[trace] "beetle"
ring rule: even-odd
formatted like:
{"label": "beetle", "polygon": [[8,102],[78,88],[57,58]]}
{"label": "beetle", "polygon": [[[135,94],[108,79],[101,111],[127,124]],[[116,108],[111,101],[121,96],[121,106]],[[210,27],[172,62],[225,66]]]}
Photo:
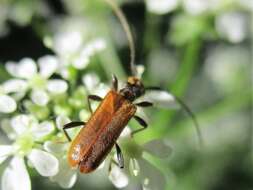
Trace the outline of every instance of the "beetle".
{"label": "beetle", "polygon": [[[113,74],[113,88],[108,92],[104,98],[102,98],[96,95],[88,95],[88,102],[89,108],[92,114],[87,123],[83,122],[71,122],[63,126],[65,134],[69,141],[72,141],[66,130],[70,128],[82,125],[83,127],[72,142],[68,154],[68,161],[71,167],[79,167],[80,172],[85,173],[91,172],[99,166],[113,147],[115,144],[118,160],[118,164],[122,169],[124,166],[124,159],[120,148],[116,141],[124,128],[132,117],[143,127],[132,132],[131,136],[147,128],[147,123],[140,117],[135,114],[138,106],[143,107],[153,106],[151,102],[145,101],[133,104],[135,103],[132,102],[145,93],[145,88],[139,78],[133,76],[129,77],[124,88],[118,90],[118,79]],[[90,103],[91,100],[102,101],[94,113],[93,112]]]}
{"label": "beetle", "polygon": [[[124,168],[124,159],[120,147],[117,143],[117,140],[125,126],[126,126],[130,119],[134,118],[142,127],[131,132],[131,136],[147,128],[147,123],[140,117],[135,114],[138,107],[149,107],[153,105],[153,102],[143,101],[138,103],[134,103],[135,100],[144,95],[146,90],[162,90],[158,87],[145,87],[139,78],[136,77],[136,72],[134,63],[135,51],[133,40],[128,24],[123,14],[113,1],[109,0],[105,0],[112,8],[119,19],[127,35],[130,49],[130,54],[131,60],[130,65],[133,76],[128,77],[126,84],[122,89],[118,89],[118,78],[113,74],[112,81],[112,89],[108,92],[104,98],[102,98],[96,95],[88,95],[88,106],[91,113],[91,116],[87,122],[73,121],[64,125],[63,127],[63,131],[68,140],[72,141],[66,130],[78,126],[83,126],[83,127],[71,143],[68,153],[68,162],[71,167],[76,167],[78,166],[81,173],[89,173],[95,170],[103,161],[110,152],[115,144],[118,163],[116,163],[120,168]],[[187,112],[193,120],[198,131],[199,137],[200,135],[197,122],[194,115],[186,105],[179,98],[175,97],[175,99]],[[91,100],[101,102],[93,114],[91,107]]]}

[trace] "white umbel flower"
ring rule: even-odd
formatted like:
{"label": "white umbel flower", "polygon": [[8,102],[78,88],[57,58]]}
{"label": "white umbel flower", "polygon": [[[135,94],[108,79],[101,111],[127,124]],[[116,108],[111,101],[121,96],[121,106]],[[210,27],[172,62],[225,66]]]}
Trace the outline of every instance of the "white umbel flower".
{"label": "white umbel flower", "polygon": [[[5,169],[1,181],[1,188],[5,190],[27,190],[31,189],[31,183],[26,167],[24,160],[24,157],[26,157],[31,165],[37,170],[40,175],[45,176],[53,176],[57,174],[59,170],[59,163],[56,157],[49,153],[34,147],[36,141],[41,139],[45,137],[54,131],[54,126],[50,122],[46,122],[40,123],[33,117],[28,115],[18,115],[13,117],[9,123],[5,121],[5,129],[6,129],[6,126],[11,127],[13,130],[3,130],[6,132],[11,132],[14,142],[12,145],[0,145],[0,162],[2,162],[9,156],[13,155],[12,159],[9,166]],[[15,180],[15,183],[12,181]]]}

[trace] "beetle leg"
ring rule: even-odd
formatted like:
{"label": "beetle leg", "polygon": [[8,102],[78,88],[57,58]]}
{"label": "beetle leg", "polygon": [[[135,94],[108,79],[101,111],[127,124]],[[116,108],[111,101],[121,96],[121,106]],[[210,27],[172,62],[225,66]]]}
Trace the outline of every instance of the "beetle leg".
{"label": "beetle leg", "polygon": [[71,139],[66,130],[72,128],[77,127],[83,125],[87,124],[86,123],[86,122],[73,121],[69,123],[68,123],[63,126],[63,131],[65,135],[69,142],[71,142]]}
{"label": "beetle leg", "polygon": [[118,164],[118,165],[120,168],[124,168],[124,160],[122,152],[118,144],[116,143],[115,145],[116,149]]}
{"label": "beetle leg", "polygon": [[134,116],[134,118],[142,127],[142,128],[135,130],[131,132],[131,137],[133,137],[133,135],[141,131],[145,130],[148,126],[146,122],[141,118],[137,116]]}
{"label": "beetle leg", "polygon": [[102,98],[96,95],[88,95],[88,106],[91,113],[93,113],[92,109],[91,108],[91,104],[90,100],[99,101],[103,100],[102,99]]}
{"label": "beetle leg", "polygon": [[118,89],[118,79],[117,78],[113,73],[112,78],[112,86],[115,91],[119,90]]}
{"label": "beetle leg", "polygon": [[142,101],[144,102],[135,103],[136,106],[143,107],[148,107],[153,106],[153,103],[146,101]]}
{"label": "beetle leg", "polygon": [[146,89],[144,90],[163,90],[159,87],[155,86],[149,86],[144,88]]}

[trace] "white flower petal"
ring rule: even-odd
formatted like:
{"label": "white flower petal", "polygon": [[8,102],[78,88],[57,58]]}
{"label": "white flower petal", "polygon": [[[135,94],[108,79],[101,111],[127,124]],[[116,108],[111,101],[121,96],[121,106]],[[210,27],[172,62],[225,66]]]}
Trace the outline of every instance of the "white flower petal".
{"label": "white flower petal", "polygon": [[40,106],[45,106],[49,101],[49,97],[47,93],[43,90],[33,90],[31,93],[31,100],[36,104]]}
{"label": "white flower petal", "polygon": [[59,163],[56,157],[51,154],[41,150],[37,149],[33,149],[28,156],[28,158],[40,175],[45,176],[53,176],[57,174],[59,170]]}
{"label": "white flower petal", "polygon": [[14,150],[13,151],[13,146],[9,145],[0,145],[0,164],[9,156],[11,155],[9,154],[12,154]]}
{"label": "white flower petal", "polygon": [[222,36],[226,38],[231,42],[234,43],[238,43],[245,39],[247,32],[247,21],[245,15],[241,14],[243,13],[235,12],[229,12],[220,15],[216,18],[216,22],[215,23],[218,33]]}
{"label": "white flower petal", "polygon": [[149,91],[144,95],[144,99],[148,99],[149,101],[154,103],[155,106],[163,108],[172,109],[176,109],[180,108],[180,106],[177,102],[174,96],[166,91],[154,90],[153,91]]}
{"label": "white flower petal", "polygon": [[121,133],[119,138],[121,139],[130,137],[131,135],[131,130],[129,126],[126,126]]}
{"label": "white flower petal", "polygon": [[129,181],[127,175],[124,173],[123,173],[122,169],[121,169],[117,166],[113,164],[111,169],[111,173],[110,171],[108,178],[109,176],[110,181],[116,186],[114,187],[121,188],[125,187],[127,186]]}
{"label": "white flower petal", "polygon": [[147,9],[151,12],[158,14],[165,14],[173,10],[177,7],[178,3],[178,0],[158,0],[160,1],[156,0],[146,0]]}
{"label": "white flower petal", "polygon": [[100,81],[98,76],[94,73],[90,73],[85,75],[82,77],[83,84],[84,83],[88,90],[89,91],[91,92],[92,91],[98,86]]}
{"label": "white flower petal", "polygon": [[36,138],[34,139],[39,139],[44,137],[48,135],[54,131],[54,127],[53,123],[46,121],[44,122],[43,122],[36,126],[32,128],[33,136]]}
{"label": "white flower petal", "polygon": [[12,128],[10,119],[2,119],[1,122],[1,127],[2,129],[8,137],[10,139],[15,139],[16,135],[16,134],[13,128]]}
{"label": "white flower petal", "polygon": [[98,87],[94,90],[94,94],[99,95],[97,96],[103,97],[107,94],[110,89],[108,86],[102,83],[100,83]]}
{"label": "white flower petal", "polygon": [[64,56],[75,53],[76,52],[80,49],[83,42],[81,33],[78,31],[70,31],[62,33],[61,33],[54,37],[54,50],[59,54]]}
{"label": "white flower petal", "polygon": [[129,169],[130,173],[134,176],[138,176],[140,172],[140,167],[138,162],[135,158],[131,158],[130,161],[129,165]]}
{"label": "white flower petal", "polygon": [[104,168],[105,166],[105,161],[103,161],[99,166],[97,169],[99,170]]}
{"label": "white flower petal", "polygon": [[10,75],[14,76],[15,77],[20,77],[18,76],[17,76],[17,72],[18,68],[17,70],[18,64],[17,63],[12,61],[7,61],[9,62],[6,62],[5,68]]}
{"label": "white flower petal", "polygon": [[34,122],[32,118],[27,115],[18,115],[14,117],[11,120],[11,125],[13,129],[14,129],[16,133],[20,135],[20,134],[24,133],[28,128],[29,130],[29,128],[33,122]]}
{"label": "white flower petal", "polygon": [[59,115],[56,119],[56,125],[59,130],[62,130],[63,126],[68,123],[72,121],[67,117],[62,115],[60,117]]}
{"label": "white flower petal", "polygon": [[5,95],[0,95],[0,112],[5,113],[10,113],[16,110],[17,106],[15,101],[12,97]]}
{"label": "white flower petal", "polygon": [[162,140],[160,139],[156,139],[158,140],[153,140],[143,145],[144,150],[152,154],[161,158],[167,158],[170,154],[171,156],[172,151],[172,147],[167,144]]}
{"label": "white flower petal", "polygon": [[47,152],[60,155],[61,153],[61,155],[65,154],[66,151],[69,145],[66,143],[56,143],[55,141],[55,143],[51,141],[46,141],[43,146],[44,148]]}
{"label": "white flower petal", "polygon": [[28,85],[26,81],[25,80],[17,79],[11,79],[7,81],[2,84],[4,92],[7,94],[7,93],[18,92],[22,92],[26,90]]}
{"label": "white flower petal", "polygon": [[[203,13],[209,9],[207,8],[211,8],[210,3],[210,1],[206,0],[207,1],[199,0],[184,0],[183,2],[183,6],[186,12],[187,12],[193,15],[197,15]],[[213,5],[215,4],[212,1]]]}
{"label": "white flower petal", "polygon": [[87,67],[90,62],[90,60],[88,56],[82,56],[81,54],[81,56],[74,60],[73,62],[73,66],[77,69],[83,69]]}
{"label": "white flower petal", "polygon": [[32,77],[37,73],[37,69],[36,64],[31,58],[24,58],[18,63],[17,67],[17,71],[16,76],[21,78],[25,78],[28,79]]}
{"label": "white flower petal", "polygon": [[53,80],[49,80],[47,86],[48,91],[52,93],[53,94],[58,94],[66,92],[67,88],[68,90],[68,86],[67,84],[64,80],[56,79],[51,79]]}
{"label": "white flower petal", "polygon": [[10,164],[5,170],[2,177],[1,185],[1,189],[4,190],[30,190],[31,188],[31,183],[30,178],[26,169],[23,158],[15,157],[11,160]]}
{"label": "white flower petal", "polygon": [[77,178],[77,174],[76,170],[71,169],[68,164],[66,159],[61,159],[59,167],[59,173],[58,171],[57,175],[51,177],[50,179],[55,182],[56,182],[63,188],[71,188],[75,183]]}
{"label": "white flower petal", "polygon": [[142,76],[145,70],[145,67],[142,65],[138,65],[136,66],[137,76],[138,78],[142,78]]}
{"label": "white flower petal", "polygon": [[56,56],[49,55],[45,55],[47,56],[44,56],[38,59],[38,62],[40,70],[40,75],[41,75],[46,78],[48,78],[55,72],[56,72],[57,69],[59,64],[59,61]]}
{"label": "white flower petal", "polygon": [[[20,62],[8,61],[5,66],[5,67],[9,74],[10,74],[15,77],[25,78],[29,78],[34,74],[36,73],[36,65],[34,61],[30,58],[23,58]],[[29,73],[29,75],[29,76],[26,75]],[[28,73],[24,73],[27,72],[29,72]]]}

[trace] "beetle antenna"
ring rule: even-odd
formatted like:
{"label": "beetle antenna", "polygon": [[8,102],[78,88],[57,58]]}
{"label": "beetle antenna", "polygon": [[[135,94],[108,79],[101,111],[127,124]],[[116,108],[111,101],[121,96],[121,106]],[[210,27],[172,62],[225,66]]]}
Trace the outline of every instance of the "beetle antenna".
{"label": "beetle antenna", "polygon": [[127,39],[129,44],[130,52],[130,65],[131,73],[134,75],[132,76],[136,76],[137,71],[136,73],[135,60],[135,47],[133,37],[127,20],[122,11],[114,1],[115,0],[105,0],[111,7],[113,10],[115,14],[118,18],[126,34]]}
{"label": "beetle antenna", "polygon": [[192,119],[196,129],[198,138],[199,140],[200,146],[203,146],[204,144],[204,142],[202,134],[197,120],[195,115],[191,110],[184,102],[183,100],[176,96],[174,96],[176,100],[187,113]]}
{"label": "beetle antenna", "polygon": [[[200,129],[198,122],[195,115],[187,105],[182,99],[174,95],[173,96],[175,99],[180,105],[187,113],[191,118],[192,119],[197,132],[197,135],[199,140],[200,146],[203,146],[204,144],[203,136]],[[159,91],[163,90],[162,88],[155,86],[149,86],[144,88],[146,89],[144,90],[152,90]]]}

